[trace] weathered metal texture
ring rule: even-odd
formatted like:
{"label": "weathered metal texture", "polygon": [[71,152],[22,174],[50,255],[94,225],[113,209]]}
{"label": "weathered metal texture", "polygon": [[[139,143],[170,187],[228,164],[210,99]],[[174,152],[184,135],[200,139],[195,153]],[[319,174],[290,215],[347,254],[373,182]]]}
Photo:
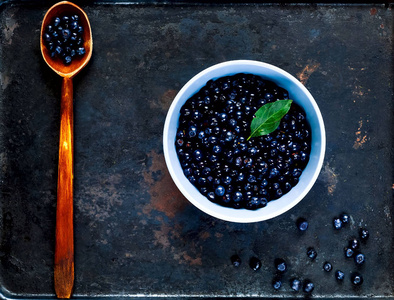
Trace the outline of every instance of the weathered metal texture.
{"label": "weathered metal texture", "polygon": [[[308,278],[315,283],[314,295],[320,297],[394,297],[393,183],[393,11],[380,6],[282,6],[273,5],[217,6],[92,5],[84,7],[91,21],[94,41],[93,57],[87,68],[74,79],[75,117],[75,297],[186,296],[227,296],[304,297],[303,293],[292,293],[288,281],[293,277]],[[299,78],[315,97],[324,117],[327,133],[327,152],[322,171],[314,187],[301,203],[285,214],[272,220],[253,224],[234,224],[210,217],[191,205],[178,191],[167,172],[162,152],[162,130],[167,110],[178,90],[194,75],[208,66],[231,59],[254,59],[277,65]],[[39,46],[39,28],[47,6],[3,5],[0,12],[1,28],[0,63],[1,79],[0,102],[0,210],[0,272],[3,297],[54,297],[53,271],[57,163],[61,79],[47,67],[41,57]],[[353,261],[344,259],[343,250],[351,236],[356,236],[359,226],[366,226],[371,232],[370,241],[361,247],[367,261],[363,267],[357,269]],[[289,265],[281,292],[274,292],[270,284],[274,274],[273,260],[277,257],[283,257]],[[333,231],[332,218],[344,211],[351,215],[351,225],[339,231]],[[323,272],[322,264],[330,260],[335,270],[340,269],[347,275],[343,284],[337,284],[333,273]],[[356,290],[350,283],[350,274],[357,270],[364,276],[364,284]],[[302,216],[310,221],[310,229],[301,235],[295,226],[295,220]],[[251,256],[259,256],[264,266],[255,273],[247,265]],[[319,252],[315,262],[307,259],[306,250],[311,245]],[[239,269],[231,266],[230,257],[237,252],[243,261]]]}

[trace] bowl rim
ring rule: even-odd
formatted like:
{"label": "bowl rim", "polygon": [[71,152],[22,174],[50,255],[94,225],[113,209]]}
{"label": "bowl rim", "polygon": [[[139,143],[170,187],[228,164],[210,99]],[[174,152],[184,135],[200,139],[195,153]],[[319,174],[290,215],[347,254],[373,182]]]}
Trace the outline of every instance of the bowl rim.
{"label": "bowl rim", "polygon": [[[185,198],[195,206],[204,212],[219,219],[231,222],[242,223],[249,223],[262,221],[270,219],[285,213],[299,203],[306,195],[310,190],[316,181],[322,167],[324,159],[326,147],[326,136],[324,122],[319,108],[315,100],[311,94],[302,83],[289,73],[280,68],[265,62],[250,60],[231,60],[213,65],[201,71],[191,78],[180,90],[172,102],[166,116],[163,133],[163,146],[165,161],[172,179]],[[221,206],[218,204],[211,202],[202,195],[201,196],[211,203],[213,203],[218,210],[211,209],[193,197],[180,181],[177,173],[174,169],[173,163],[170,157],[169,148],[170,146],[168,136],[170,128],[171,116],[178,112],[175,111],[177,105],[186,91],[197,81],[201,78],[214,71],[220,69],[224,69],[230,66],[239,66],[256,67],[264,69],[268,69],[285,77],[299,88],[309,101],[312,106],[318,122],[318,128],[320,139],[320,146],[317,154],[318,158],[317,164],[308,183],[301,193],[296,196],[295,199],[271,213],[267,214],[257,214],[264,207],[253,211],[244,209],[236,210],[239,211],[243,210],[248,212],[249,217],[240,216],[234,217],[221,212],[222,211],[234,212],[235,208]],[[231,76],[227,73],[217,77],[211,76],[210,79],[216,79],[220,77]],[[240,70],[232,74],[241,73],[251,73],[249,72]],[[206,84],[208,78],[200,88]],[[186,178],[182,172],[180,175]],[[194,94],[198,92],[196,88]]]}

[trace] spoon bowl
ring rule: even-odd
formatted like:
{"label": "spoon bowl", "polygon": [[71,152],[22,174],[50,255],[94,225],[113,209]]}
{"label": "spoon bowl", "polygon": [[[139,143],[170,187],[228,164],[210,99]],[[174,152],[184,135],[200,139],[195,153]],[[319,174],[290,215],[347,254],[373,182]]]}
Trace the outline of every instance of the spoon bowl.
{"label": "spoon bowl", "polygon": [[[52,6],[45,15],[42,24],[40,38],[40,45],[43,58],[50,68],[63,78],[61,97],[61,115],[59,143],[58,181],[57,186],[56,229],[54,268],[54,285],[56,294],[58,298],[70,298],[74,283],[74,247],[73,224],[73,143],[73,84],[72,79],[89,61],[91,57],[93,48],[92,36],[90,24],[86,13],[76,5],[67,1],[62,1]],[[52,57],[44,42],[43,37],[45,30],[55,17],[61,17],[65,15],[79,15],[79,23],[83,28],[83,45],[86,53],[82,56],[76,56],[69,65],[64,64],[60,58]]]}
{"label": "spoon bowl", "polygon": [[[89,61],[92,55],[93,45],[91,28],[89,20],[85,12],[78,6],[68,1],[62,1],[52,6],[47,12],[44,17],[41,28],[40,41],[41,52],[45,61],[51,69],[61,76],[71,78],[75,76]],[[83,33],[84,47],[86,52],[84,56],[74,57],[72,63],[66,66],[60,58],[52,58],[49,51],[45,45],[43,38],[45,29],[52,21],[56,16],[67,15],[72,15],[77,14],[80,18],[79,22],[84,29]]]}

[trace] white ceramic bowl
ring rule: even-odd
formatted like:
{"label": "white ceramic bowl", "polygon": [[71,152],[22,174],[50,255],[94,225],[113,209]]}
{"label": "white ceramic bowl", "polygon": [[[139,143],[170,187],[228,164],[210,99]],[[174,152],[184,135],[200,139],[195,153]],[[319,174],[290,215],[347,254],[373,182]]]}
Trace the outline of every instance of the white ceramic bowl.
{"label": "white ceramic bowl", "polygon": [[[174,99],[169,109],[164,126],[163,145],[166,164],[174,182],[185,197],[198,208],[210,215],[223,220],[241,223],[248,223],[266,220],[277,216],[289,210],[302,200],[312,187],[320,172],[325,154],[326,140],[324,124],[320,111],[314,99],[307,89],[294,77],[280,68],[262,62],[246,60],[236,60],[217,64],[202,71],[187,82]],[[264,207],[256,210],[236,209],[221,206],[210,201],[193,186],[184,175],[175,149],[175,139],[182,105],[205,85],[208,80],[236,74],[239,73],[251,73],[272,81],[289,92],[289,98],[293,100],[305,110],[312,132],[312,141],[310,159],[300,178],[299,183],[279,199],[271,201]]]}

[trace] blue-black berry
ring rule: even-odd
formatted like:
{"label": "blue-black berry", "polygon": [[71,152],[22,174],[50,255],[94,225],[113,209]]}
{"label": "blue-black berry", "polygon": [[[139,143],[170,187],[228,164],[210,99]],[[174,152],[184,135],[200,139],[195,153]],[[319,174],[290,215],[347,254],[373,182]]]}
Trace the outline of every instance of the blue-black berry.
{"label": "blue-black berry", "polygon": [[345,276],[345,273],[340,270],[337,270],[335,273],[335,277],[339,282],[340,280],[340,282],[344,280]]}
{"label": "blue-black berry", "polygon": [[361,275],[357,273],[353,273],[351,276],[351,281],[353,285],[358,286],[362,285],[363,281],[363,279],[362,275]]}
{"label": "blue-black berry", "polygon": [[282,285],[282,281],[278,278],[274,278],[272,282],[272,285],[275,290],[279,290],[280,289]]}
{"label": "blue-black berry", "polygon": [[311,248],[308,248],[307,252],[307,256],[311,259],[313,260],[317,257],[317,253],[315,249],[313,247],[309,247]]}
{"label": "blue-black berry", "polygon": [[298,279],[292,279],[290,283],[291,289],[297,292],[300,291],[301,287],[301,281]]}
{"label": "blue-black berry", "polygon": [[359,231],[359,235],[360,239],[364,242],[368,240],[369,236],[369,232],[368,230],[364,228],[360,228]]}
{"label": "blue-black berry", "polygon": [[297,220],[297,226],[300,231],[306,231],[308,229],[309,223],[303,218],[301,218]]}
{"label": "blue-black berry", "polygon": [[338,230],[342,228],[342,220],[339,218],[334,218],[333,221],[333,225],[336,230]]}
{"label": "blue-black berry", "polygon": [[342,213],[340,216],[340,218],[342,222],[343,225],[345,225],[349,223],[350,221],[350,216],[346,213]]}
{"label": "blue-black berry", "polygon": [[358,253],[358,254],[354,256],[355,263],[358,265],[362,265],[365,261],[365,255],[361,253]]}
{"label": "blue-black berry", "polygon": [[261,263],[260,259],[259,259],[256,257],[252,257],[249,262],[249,265],[252,270],[256,271],[260,269],[261,267]]}
{"label": "blue-black berry", "polygon": [[231,258],[231,262],[234,267],[239,267],[241,264],[241,258],[237,255],[233,255]]}
{"label": "blue-black berry", "polygon": [[330,262],[325,262],[323,266],[323,268],[326,272],[330,272],[332,270],[332,266]]}
{"label": "blue-black berry", "polygon": [[275,259],[274,264],[275,262],[275,267],[277,271],[282,273],[286,271],[287,269],[287,265],[284,259],[278,258],[279,259]]}
{"label": "blue-black berry", "polygon": [[312,293],[313,289],[314,291],[314,286],[313,282],[309,281],[310,280],[306,280],[304,283],[303,289],[305,293]]}
{"label": "blue-black berry", "polygon": [[346,258],[350,258],[354,256],[354,250],[351,248],[347,248],[347,246],[344,250],[345,252],[345,256]]}

